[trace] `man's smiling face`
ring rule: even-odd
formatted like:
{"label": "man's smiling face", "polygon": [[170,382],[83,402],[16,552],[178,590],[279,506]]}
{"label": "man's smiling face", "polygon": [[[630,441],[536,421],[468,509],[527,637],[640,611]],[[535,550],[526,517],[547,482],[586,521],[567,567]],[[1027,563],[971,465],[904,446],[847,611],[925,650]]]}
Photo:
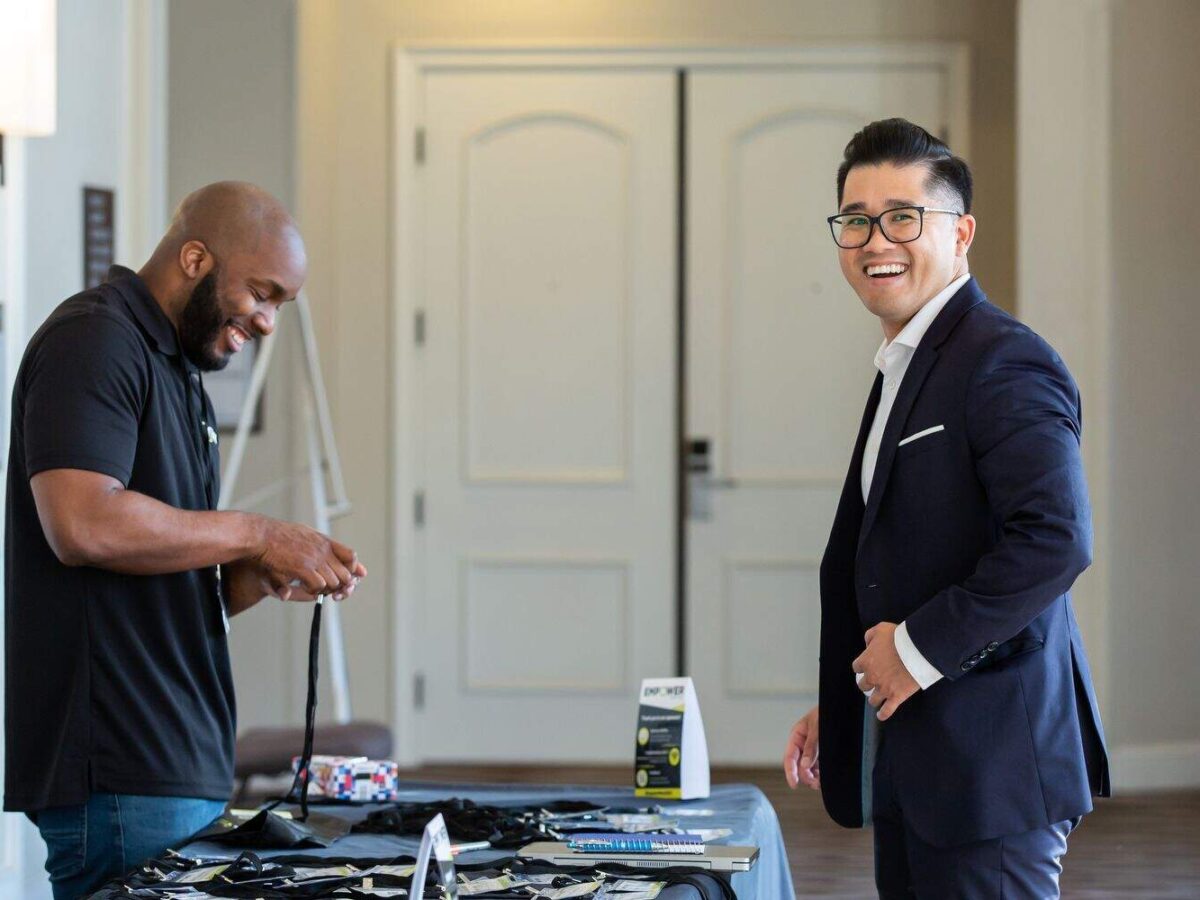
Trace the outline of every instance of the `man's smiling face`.
{"label": "man's smiling face", "polygon": [[[875,225],[869,242],[860,248],[839,249],[839,260],[844,276],[868,309],[881,320],[888,339],[893,339],[915,313],[951,282],[968,271],[966,255],[974,236],[975,220],[970,214],[959,217],[938,213],[926,213],[921,236],[913,242],[891,243]],[[894,207],[913,206],[961,210],[961,201],[952,190],[930,190],[928,165],[921,163],[907,165],[883,164],[853,166],[847,175],[839,213],[860,212],[874,216]]]}
{"label": "man's smiling face", "polygon": [[263,237],[252,253],[234,253],[225,265],[218,264],[214,258],[212,269],[195,286],[181,314],[179,325],[180,340],[185,354],[199,368],[206,371],[221,370],[248,342],[272,333],[279,308],[295,297],[306,277],[307,263],[302,244],[297,236],[289,232],[277,237]]}

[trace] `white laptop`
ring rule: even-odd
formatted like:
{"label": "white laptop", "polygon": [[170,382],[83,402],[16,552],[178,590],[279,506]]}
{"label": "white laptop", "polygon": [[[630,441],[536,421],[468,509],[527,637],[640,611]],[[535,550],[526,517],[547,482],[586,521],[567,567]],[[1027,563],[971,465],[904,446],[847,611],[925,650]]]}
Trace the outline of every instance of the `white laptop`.
{"label": "white laptop", "polygon": [[583,852],[571,850],[565,842],[535,842],[524,847],[516,854],[519,858],[544,862],[559,866],[579,866],[600,861],[615,862],[635,867],[652,869],[683,866],[719,872],[736,872],[749,871],[758,859],[759,849],[754,847],[707,845],[703,853],[685,853]]}

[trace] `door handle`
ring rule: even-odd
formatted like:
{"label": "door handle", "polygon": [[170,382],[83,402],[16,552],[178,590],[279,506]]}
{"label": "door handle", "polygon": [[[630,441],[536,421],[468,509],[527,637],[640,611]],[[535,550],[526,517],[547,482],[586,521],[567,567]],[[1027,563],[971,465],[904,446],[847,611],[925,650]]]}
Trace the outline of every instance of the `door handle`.
{"label": "door handle", "polygon": [[687,513],[689,518],[703,521],[710,520],[712,515],[711,492],[715,489],[732,489],[738,486],[737,480],[730,477],[714,477],[712,473],[711,440],[705,437],[698,437],[687,440],[684,467],[687,477]]}

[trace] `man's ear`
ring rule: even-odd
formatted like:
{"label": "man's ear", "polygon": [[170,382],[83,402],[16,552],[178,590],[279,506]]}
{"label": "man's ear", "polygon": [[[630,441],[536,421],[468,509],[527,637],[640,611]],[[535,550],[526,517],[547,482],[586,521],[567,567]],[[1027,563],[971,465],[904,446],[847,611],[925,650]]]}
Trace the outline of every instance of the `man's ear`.
{"label": "man's ear", "polygon": [[976,228],[976,220],[970,213],[959,217],[956,223],[956,256],[966,256],[974,239]]}
{"label": "man's ear", "polygon": [[186,278],[190,281],[196,281],[206,276],[214,268],[215,260],[205,244],[197,240],[186,241],[180,248],[179,255],[179,264]]}

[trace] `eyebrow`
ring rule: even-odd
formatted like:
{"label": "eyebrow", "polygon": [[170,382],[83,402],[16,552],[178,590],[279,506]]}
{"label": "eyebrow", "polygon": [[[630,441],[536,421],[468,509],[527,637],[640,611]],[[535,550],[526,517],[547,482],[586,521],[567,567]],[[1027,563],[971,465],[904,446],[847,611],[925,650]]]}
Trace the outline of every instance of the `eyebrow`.
{"label": "eyebrow", "polygon": [[[885,208],[889,209],[898,207],[919,206],[922,205],[910,199],[900,198],[890,198],[885,201]],[[846,204],[841,208],[841,213],[846,213],[864,211],[867,206],[861,202],[855,202]]]}

